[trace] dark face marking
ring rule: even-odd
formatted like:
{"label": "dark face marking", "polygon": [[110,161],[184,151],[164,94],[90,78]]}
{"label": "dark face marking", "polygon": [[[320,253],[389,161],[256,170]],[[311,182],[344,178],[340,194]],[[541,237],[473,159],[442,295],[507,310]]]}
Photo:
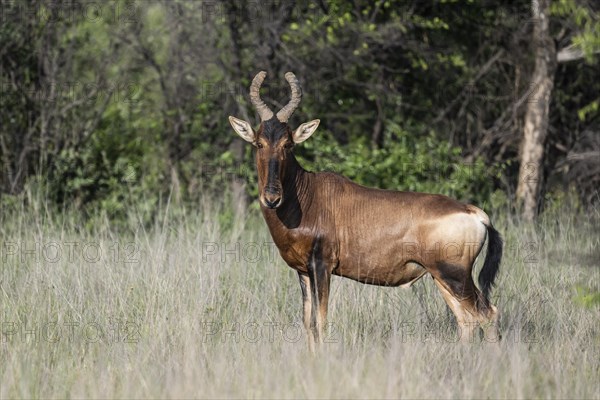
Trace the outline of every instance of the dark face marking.
{"label": "dark face marking", "polygon": [[268,163],[268,173],[267,184],[265,188],[265,192],[275,194],[277,194],[277,186],[279,182],[279,173],[280,161],[276,158],[271,158]]}
{"label": "dark face marking", "polygon": [[276,208],[283,203],[283,183],[287,157],[293,145],[293,141],[291,135],[291,131],[287,124],[279,121],[274,117],[267,121],[264,121],[258,131],[255,144],[257,148],[256,155],[256,159],[259,181],[259,197],[262,204],[268,208]]}
{"label": "dark face marking", "polygon": [[276,144],[280,139],[288,134],[288,124],[282,123],[274,117],[269,120],[264,122],[262,126],[263,126],[262,135],[272,144]]}

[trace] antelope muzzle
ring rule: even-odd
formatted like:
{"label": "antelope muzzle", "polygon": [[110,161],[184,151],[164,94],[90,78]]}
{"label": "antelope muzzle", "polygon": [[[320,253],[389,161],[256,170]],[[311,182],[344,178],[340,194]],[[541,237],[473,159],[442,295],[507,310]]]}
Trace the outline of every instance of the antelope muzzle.
{"label": "antelope muzzle", "polygon": [[274,209],[281,205],[283,201],[283,193],[281,181],[281,173],[280,169],[282,163],[276,157],[268,161],[267,176],[265,180],[266,183],[262,191],[261,200],[264,206],[271,209]]}

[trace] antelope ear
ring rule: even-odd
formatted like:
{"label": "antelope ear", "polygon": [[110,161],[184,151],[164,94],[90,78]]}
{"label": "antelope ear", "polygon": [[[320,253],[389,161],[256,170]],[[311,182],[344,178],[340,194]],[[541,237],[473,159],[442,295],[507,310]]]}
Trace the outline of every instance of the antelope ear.
{"label": "antelope ear", "polygon": [[301,124],[294,132],[292,136],[293,136],[293,140],[296,144],[301,143],[309,138],[316,130],[321,120],[317,119],[306,123]]}
{"label": "antelope ear", "polygon": [[243,139],[248,142],[253,143],[255,140],[255,133],[253,129],[249,123],[243,120],[236,118],[232,116],[229,116],[229,121],[231,125],[237,134]]}

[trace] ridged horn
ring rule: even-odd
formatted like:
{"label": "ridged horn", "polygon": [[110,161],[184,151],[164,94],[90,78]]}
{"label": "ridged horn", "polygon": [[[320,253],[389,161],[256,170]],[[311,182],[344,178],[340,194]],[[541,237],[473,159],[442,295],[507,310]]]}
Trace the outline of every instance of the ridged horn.
{"label": "ridged horn", "polygon": [[273,117],[273,112],[269,108],[262,100],[259,93],[261,86],[267,74],[265,71],[260,71],[254,78],[250,87],[250,96],[251,102],[254,107],[258,113],[260,117],[261,121],[267,121]]}
{"label": "ridged horn", "polygon": [[287,72],[285,75],[285,78],[288,82],[291,88],[291,98],[287,105],[280,110],[276,115],[278,120],[283,123],[287,122],[300,103],[302,96],[302,90],[300,86],[299,82],[295,75],[291,72]]}

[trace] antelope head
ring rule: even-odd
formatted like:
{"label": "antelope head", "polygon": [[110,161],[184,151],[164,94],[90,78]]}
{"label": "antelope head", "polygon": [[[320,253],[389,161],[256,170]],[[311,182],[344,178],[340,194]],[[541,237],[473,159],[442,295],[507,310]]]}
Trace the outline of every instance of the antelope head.
{"label": "antelope head", "polygon": [[294,130],[289,127],[288,120],[299,105],[302,97],[302,91],[297,78],[293,73],[289,72],[284,75],[291,88],[291,100],[275,115],[260,97],[259,90],[266,76],[266,71],[261,71],[254,78],[250,87],[250,100],[260,117],[261,122],[257,130],[253,129],[249,122],[230,116],[229,120],[234,130],[241,138],[255,146],[255,158],[258,175],[259,195],[260,203],[267,208],[274,209],[280,206],[284,200],[283,182],[285,181],[288,163],[293,157],[292,153],[294,145],[302,142],[309,138],[316,130],[320,121],[316,120],[304,123]]}

